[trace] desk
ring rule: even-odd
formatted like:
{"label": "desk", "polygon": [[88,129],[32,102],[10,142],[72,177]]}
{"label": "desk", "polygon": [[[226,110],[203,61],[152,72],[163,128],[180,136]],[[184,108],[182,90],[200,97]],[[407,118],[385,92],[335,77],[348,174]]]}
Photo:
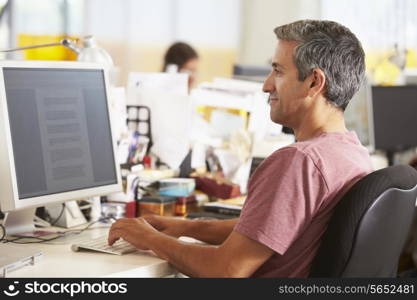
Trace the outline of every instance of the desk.
{"label": "desk", "polygon": [[[11,278],[18,277],[28,277],[32,278],[41,277],[166,277],[176,275],[176,270],[165,261],[149,253],[140,251],[120,256],[97,252],[86,252],[88,251],[72,252],[70,244],[60,245],[56,245],[41,243],[35,243],[33,244],[15,245],[19,247],[29,247],[42,251],[43,256],[34,266],[26,266],[20,269],[10,272],[7,277]],[[103,234],[109,229],[106,228],[97,228],[90,230]]]}

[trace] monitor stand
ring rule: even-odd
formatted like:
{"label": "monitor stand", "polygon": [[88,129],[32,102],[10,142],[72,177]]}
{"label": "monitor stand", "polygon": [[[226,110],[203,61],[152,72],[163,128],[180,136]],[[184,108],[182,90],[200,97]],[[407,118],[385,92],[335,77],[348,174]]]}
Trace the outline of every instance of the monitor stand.
{"label": "monitor stand", "polygon": [[53,224],[60,227],[69,228],[80,225],[85,224],[87,221],[79,207],[76,201],[67,201],[64,207],[60,204],[46,205],[46,209],[48,213],[53,220]]}
{"label": "monitor stand", "polygon": [[30,233],[35,231],[34,219],[36,208],[27,208],[25,209],[12,211],[5,214],[5,219],[4,217],[3,225],[6,231],[6,235],[15,235],[25,233]]}
{"label": "monitor stand", "polygon": [[[32,207],[18,210],[15,210],[5,213],[5,217],[3,223],[3,225],[6,231],[6,235],[31,236],[37,236],[50,234],[51,232],[42,230],[38,232],[35,227],[35,221],[34,223],[35,217],[36,207]],[[76,201],[67,201],[64,207],[60,204],[48,205],[46,208],[51,217],[55,220],[53,225],[45,221],[41,222],[37,222],[36,225],[39,225],[43,227],[48,227],[52,225],[61,227],[68,228],[84,224],[87,222]]]}

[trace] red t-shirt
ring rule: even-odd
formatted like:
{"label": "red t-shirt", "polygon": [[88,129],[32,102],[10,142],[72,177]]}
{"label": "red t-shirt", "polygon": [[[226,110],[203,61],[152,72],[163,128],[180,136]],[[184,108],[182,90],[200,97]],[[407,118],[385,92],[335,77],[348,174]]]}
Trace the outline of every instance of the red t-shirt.
{"label": "red t-shirt", "polygon": [[324,133],[319,136],[309,140],[295,143],[287,147],[277,150],[258,167],[250,179],[248,189],[248,195],[239,220],[234,230],[269,247],[276,252],[251,276],[256,277],[308,277],[312,261],[319,247],[322,235],[325,231],[333,209],[340,199],[355,182],[373,170],[367,149],[362,146],[354,132],[342,133],[334,133]]}

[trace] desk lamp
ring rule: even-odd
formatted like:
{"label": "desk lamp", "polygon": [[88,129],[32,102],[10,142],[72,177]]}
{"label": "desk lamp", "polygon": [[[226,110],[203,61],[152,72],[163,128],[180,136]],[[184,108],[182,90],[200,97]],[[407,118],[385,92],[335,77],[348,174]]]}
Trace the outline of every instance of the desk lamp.
{"label": "desk lamp", "polygon": [[63,46],[69,49],[77,54],[77,61],[86,62],[90,62],[103,64],[105,67],[109,68],[113,67],[113,61],[110,55],[102,48],[98,46],[93,36],[89,35],[83,38],[83,47],[76,46],[76,42],[70,39],[64,39],[58,42],[20,47],[13,48],[7,49],[0,49],[0,52],[12,52],[31,49],[48,47],[55,46]]}

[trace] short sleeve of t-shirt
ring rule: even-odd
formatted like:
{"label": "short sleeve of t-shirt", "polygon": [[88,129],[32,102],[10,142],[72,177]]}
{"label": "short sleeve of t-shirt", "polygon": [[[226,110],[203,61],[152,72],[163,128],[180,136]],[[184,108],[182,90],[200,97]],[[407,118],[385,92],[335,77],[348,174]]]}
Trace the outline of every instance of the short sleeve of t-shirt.
{"label": "short sleeve of t-shirt", "polygon": [[234,229],[244,235],[263,244],[282,255],[306,228],[324,200],[328,191],[326,183],[320,171],[310,157],[295,147],[287,147],[276,151],[259,166],[250,179],[248,189],[248,195],[239,220]]}

